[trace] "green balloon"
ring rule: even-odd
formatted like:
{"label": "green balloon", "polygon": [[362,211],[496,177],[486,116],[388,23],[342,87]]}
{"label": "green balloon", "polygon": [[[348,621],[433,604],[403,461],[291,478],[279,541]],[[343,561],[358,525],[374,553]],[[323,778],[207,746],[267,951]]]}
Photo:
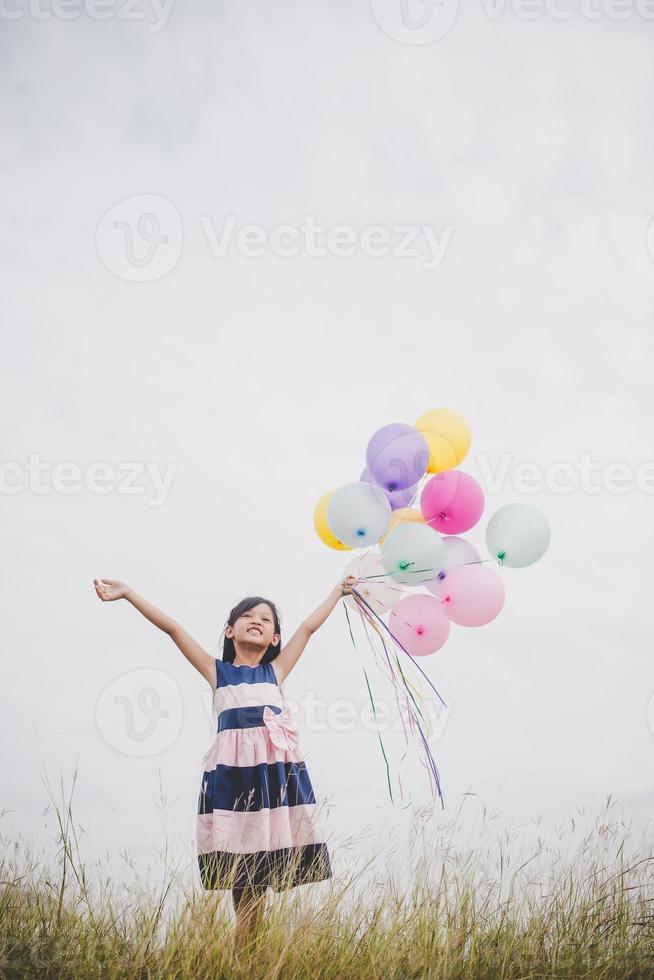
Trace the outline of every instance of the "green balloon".
{"label": "green balloon", "polygon": [[546,551],[550,543],[551,533],[549,522],[543,513],[533,505],[522,503],[514,503],[502,507],[491,517],[486,530],[486,542],[490,553],[501,561],[503,565],[516,568],[529,566],[539,560]]}
{"label": "green balloon", "polygon": [[425,524],[409,523],[397,525],[386,538],[381,546],[382,561],[385,569],[396,582],[408,585],[419,585],[436,577],[443,566],[445,550],[442,538],[437,531]]}

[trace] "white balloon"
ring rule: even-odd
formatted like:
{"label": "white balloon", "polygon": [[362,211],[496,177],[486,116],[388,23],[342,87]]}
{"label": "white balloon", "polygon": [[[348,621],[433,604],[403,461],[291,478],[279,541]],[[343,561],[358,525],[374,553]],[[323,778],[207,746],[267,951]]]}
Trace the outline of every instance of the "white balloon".
{"label": "white balloon", "polygon": [[[395,606],[404,595],[403,587],[388,577],[379,552],[366,552],[350,561],[343,573],[343,579],[352,574],[361,580],[356,588],[377,615],[381,615]],[[356,599],[351,595],[346,595],[343,601],[356,612],[359,608]],[[372,577],[368,581],[367,576],[384,576],[379,578]]]}
{"label": "white balloon", "polygon": [[437,531],[425,524],[409,523],[397,525],[386,538],[381,546],[382,560],[385,568],[395,581],[404,584],[419,585],[433,578],[442,567],[444,556],[443,540]]}
{"label": "white balloon", "polygon": [[511,567],[526,567],[538,561],[546,551],[550,543],[551,533],[549,522],[543,513],[533,505],[522,503],[513,503],[502,507],[491,517],[486,530],[486,543],[491,554],[495,557],[502,556],[502,564]]}
{"label": "white balloon", "polygon": [[457,536],[447,536],[442,538],[444,549],[444,556],[443,565],[434,579],[425,583],[428,590],[437,595],[441,594],[440,589],[447,576],[453,569],[462,565],[481,561],[479,553],[473,544],[464,538]]}
{"label": "white balloon", "polygon": [[334,492],[328,504],[327,518],[329,526],[336,538],[348,545],[356,548],[369,547],[375,544],[387,531],[391,521],[392,512],[390,504],[384,492],[378,487],[370,483],[358,481],[342,486]]}

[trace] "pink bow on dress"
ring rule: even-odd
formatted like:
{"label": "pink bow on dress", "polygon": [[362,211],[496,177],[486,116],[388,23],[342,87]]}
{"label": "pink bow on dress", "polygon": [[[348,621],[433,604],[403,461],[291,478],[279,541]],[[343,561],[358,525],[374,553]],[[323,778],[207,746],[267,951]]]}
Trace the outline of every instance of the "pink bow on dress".
{"label": "pink bow on dress", "polygon": [[297,726],[292,720],[287,708],[285,708],[279,713],[274,712],[269,706],[264,706],[263,721],[269,732],[271,740],[278,748],[288,751],[299,751],[299,731]]}

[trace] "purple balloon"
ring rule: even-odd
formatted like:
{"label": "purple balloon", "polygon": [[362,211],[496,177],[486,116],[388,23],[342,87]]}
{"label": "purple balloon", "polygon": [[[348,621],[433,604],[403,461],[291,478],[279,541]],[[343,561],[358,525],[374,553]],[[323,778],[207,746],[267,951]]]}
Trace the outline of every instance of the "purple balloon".
{"label": "purple balloon", "polygon": [[[417,484],[402,490],[394,491],[389,491],[383,486],[379,487],[386,496],[390,504],[392,510],[394,510],[410,506],[416,496],[417,490]],[[375,482],[370,475],[369,471],[366,467],[359,478],[360,481],[366,482],[374,484]]]}
{"label": "purple balloon", "polygon": [[366,449],[366,457],[367,467],[373,481],[387,491],[394,492],[414,486],[424,476],[429,462],[430,452],[426,439],[415,427],[404,423],[393,423],[379,429],[371,438]]}

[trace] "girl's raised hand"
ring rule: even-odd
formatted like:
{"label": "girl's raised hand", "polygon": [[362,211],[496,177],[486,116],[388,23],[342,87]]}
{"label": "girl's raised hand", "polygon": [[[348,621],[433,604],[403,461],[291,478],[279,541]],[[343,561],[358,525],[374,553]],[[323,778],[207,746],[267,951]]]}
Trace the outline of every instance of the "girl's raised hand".
{"label": "girl's raised hand", "polygon": [[351,589],[357,585],[358,579],[356,576],[351,575],[346,577],[340,585],[341,591],[343,596],[351,594]]}
{"label": "girl's raised hand", "polygon": [[128,586],[124,583],[120,581],[105,578],[101,579],[95,578],[93,581],[96,593],[101,600],[106,601],[111,601],[124,598],[128,590]]}

